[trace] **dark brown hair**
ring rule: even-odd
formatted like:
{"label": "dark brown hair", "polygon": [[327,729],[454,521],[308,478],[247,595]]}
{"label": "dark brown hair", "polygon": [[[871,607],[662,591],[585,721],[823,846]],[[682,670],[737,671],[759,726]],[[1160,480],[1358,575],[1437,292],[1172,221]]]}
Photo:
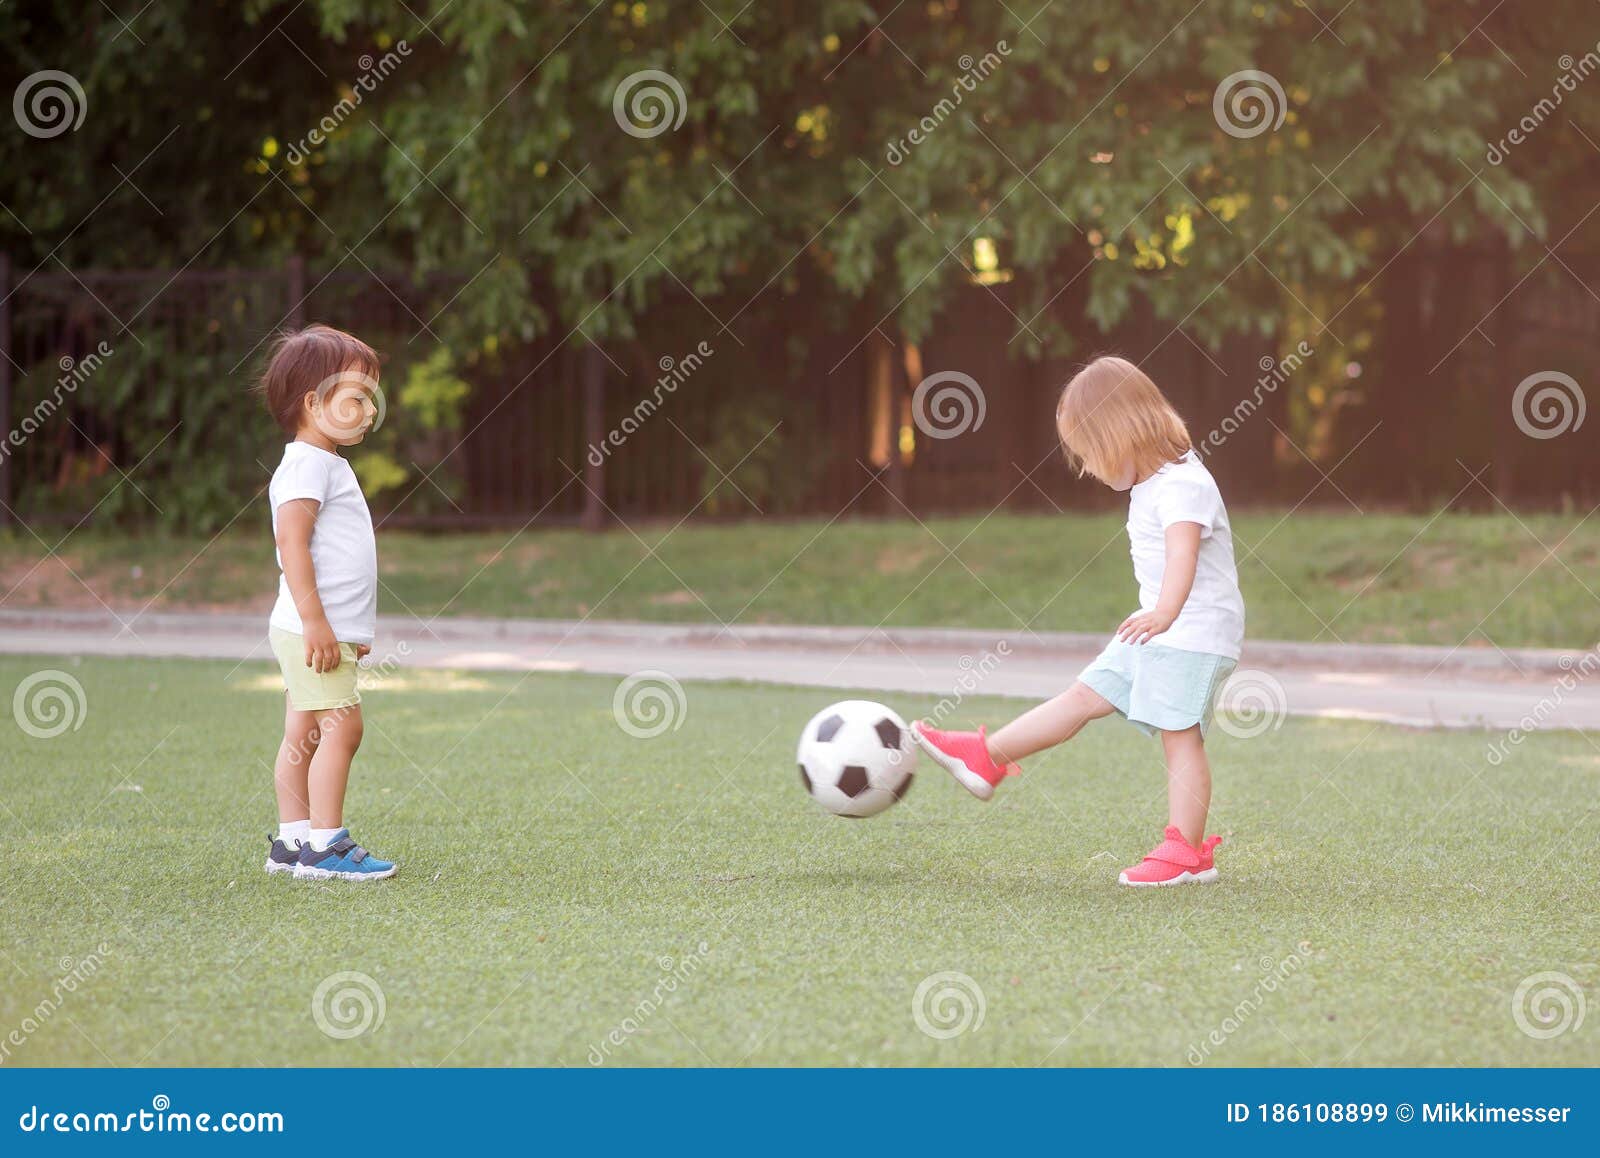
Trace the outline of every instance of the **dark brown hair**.
{"label": "dark brown hair", "polygon": [[269,411],[280,427],[291,436],[298,432],[304,411],[304,397],[344,371],[354,371],[375,379],[380,373],[379,356],[369,345],[350,334],[321,324],[314,324],[300,330],[282,333],[274,340],[259,387]]}

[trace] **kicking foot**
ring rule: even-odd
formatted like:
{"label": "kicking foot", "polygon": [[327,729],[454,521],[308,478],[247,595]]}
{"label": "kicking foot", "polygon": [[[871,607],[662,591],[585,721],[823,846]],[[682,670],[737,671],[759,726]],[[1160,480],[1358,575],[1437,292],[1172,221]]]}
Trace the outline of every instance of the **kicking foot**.
{"label": "kicking foot", "polygon": [[276,837],[269,835],[269,850],[264,867],[268,874],[293,873],[299,857],[298,846],[291,847]]}
{"label": "kicking foot", "polygon": [[1216,836],[1207,837],[1199,848],[1189,845],[1176,826],[1168,826],[1164,833],[1164,840],[1149,853],[1139,865],[1123,870],[1118,879],[1120,884],[1138,887],[1175,885],[1191,883],[1210,883],[1218,880],[1213,851],[1223,838]]}
{"label": "kicking foot", "polygon": [[308,842],[301,846],[294,872],[296,879],[337,879],[361,881],[383,879],[393,876],[399,869],[396,864],[378,859],[351,839],[346,829],[341,829],[326,850],[316,852]]}
{"label": "kicking foot", "polygon": [[922,721],[914,721],[911,726],[913,736],[932,759],[950,772],[961,785],[978,798],[986,801],[992,798],[995,788],[1005,777],[1019,774],[1020,770],[1013,764],[1001,766],[988,753],[985,730],[981,728],[976,732],[942,731],[929,727]]}

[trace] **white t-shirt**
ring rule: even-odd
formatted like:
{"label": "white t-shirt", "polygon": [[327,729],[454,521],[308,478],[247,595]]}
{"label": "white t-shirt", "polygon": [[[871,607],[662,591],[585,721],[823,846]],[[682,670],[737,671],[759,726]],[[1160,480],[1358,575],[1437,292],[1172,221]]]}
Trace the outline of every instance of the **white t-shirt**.
{"label": "white t-shirt", "polygon": [[1158,602],[1166,561],[1165,530],[1177,522],[1194,522],[1202,528],[1194,584],[1180,614],[1169,629],[1149,641],[1175,648],[1239,658],[1244,630],[1244,605],[1238,583],[1230,525],[1220,492],[1211,474],[1192,450],[1131,488],[1127,529],[1136,580],[1139,586],[1141,611],[1150,612]]}
{"label": "white t-shirt", "polygon": [[[318,594],[337,641],[354,644],[371,644],[375,637],[378,571],[374,531],[369,510],[353,470],[344,458],[301,441],[287,443],[283,457],[272,478],[269,489],[274,533],[276,537],[278,509],[287,501],[310,498],[320,503],[310,543]],[[282,570],[282,558],[277,554],[280,569],[279,594],[270,619],[270,625],[295,634],[304,634],[301,620]]]}

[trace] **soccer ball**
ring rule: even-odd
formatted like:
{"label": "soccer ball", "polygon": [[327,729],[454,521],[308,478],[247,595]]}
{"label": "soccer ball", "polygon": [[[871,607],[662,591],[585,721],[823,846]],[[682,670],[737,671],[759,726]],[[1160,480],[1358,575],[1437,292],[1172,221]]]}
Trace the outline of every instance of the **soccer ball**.
{"label": "soccer ball", "polygon": [[903,797],[912,784],[917,756],[916,744],[906,723],[893,710],[872,701],[848,700],[824,708],[807,723],[800,737],[797,753],[800,782],[816,802],[827,811],[843,817],[862,818],[882,812]]}

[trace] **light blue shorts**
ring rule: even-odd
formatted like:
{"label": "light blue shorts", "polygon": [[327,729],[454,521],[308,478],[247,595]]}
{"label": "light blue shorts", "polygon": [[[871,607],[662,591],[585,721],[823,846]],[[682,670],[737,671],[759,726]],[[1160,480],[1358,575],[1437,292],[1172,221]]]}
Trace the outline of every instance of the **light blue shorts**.
{"label": "light blue shorts", "polygon": [[1202,736],[1209,730],[1219,690],[1237,665],[1235,660],[1220,655],[1179,649],[1152,643],[1134,645],[1113,638],[1098,657],[1078,675],[1078,679],[1110,702],[1120,714],[1149,736],[1161,731],[1182,731],[1199,724]]}

